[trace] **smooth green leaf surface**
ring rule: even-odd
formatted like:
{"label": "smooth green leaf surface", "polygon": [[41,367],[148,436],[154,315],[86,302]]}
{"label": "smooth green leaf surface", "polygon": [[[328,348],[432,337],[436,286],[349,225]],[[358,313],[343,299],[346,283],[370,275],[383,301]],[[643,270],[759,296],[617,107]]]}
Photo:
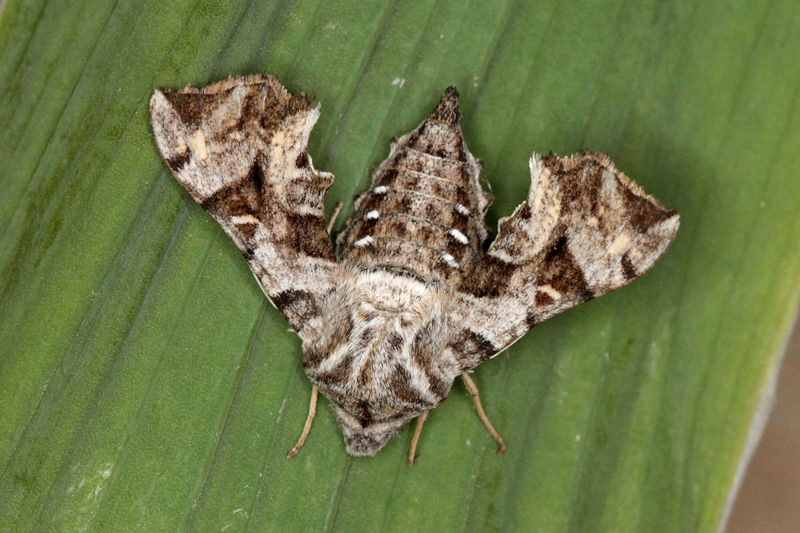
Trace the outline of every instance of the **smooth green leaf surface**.
{"label": "smooth green leaf surface", "polygon": [[[755,410],[772,373],[797,303],[800,277],[800,179],[800,10],[794,0],[723,2],[665,1],[330,1],[94,0],[82,2],[7,0],[0,19],[0,531],[714,531],[720,525]],[[306,446],[294,461],[284,459],[301,430],[311,387],[300,367],[300,341],[263,297],[235,246],[169,174],[155,148],[148,122],[148,99],[156,87],[202,86],[228,75],[275,73],[291,91],[308,93],[323,104],[310,148],[316,167],[337,175],[325,205],[345,200],[344,220],[352,210],[352,195],[368,187],[370,170],[388,153],[389,137],[407,132],[428,114],[446,86],[455,82],[462,92],[463,128],[472,153],[486,161],[483,175],[497,199],[488,216],[491,227],[526,197],[530,151],[569,153],[585,147],[608,152],[627,174],[683,217],[677,240],[660,263],[633,285],[552,319],[474,373],[488,411],[509,447],[499,458],[460,383],[427,421],[414,468],[404,465],[412,428],[405,428],[376,458],[350,458],[324,399]]]}

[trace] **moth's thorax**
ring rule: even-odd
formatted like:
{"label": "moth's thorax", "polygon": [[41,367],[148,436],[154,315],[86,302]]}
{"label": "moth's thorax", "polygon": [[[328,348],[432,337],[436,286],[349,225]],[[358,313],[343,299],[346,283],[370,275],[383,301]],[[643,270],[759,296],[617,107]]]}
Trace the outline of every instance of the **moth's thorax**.
{"label": "moth's thorax", "polygon": [[445,397],[458,371],[458,363],[442,355],[450,332],[447,316],[450,294],[449,289],[381,269],[365,270],[354,267],[345,274],[325,310],[316,335],[307,337],[304,343],[304,368],[309,377],[333,403],[346,438],[348,449],[355,454],[371,454],[381,447],[396,429],[408,420],[438,405]]}
{"label": "moth's thorax", "polygon": [[458,121],[457,96],[453,91],[446,93],[432,115],[415,130],[392,143],[389,156],[373,173],[372,188],[355,199],[355,212],[337,241],[339,259],[370,267],[388,267],[406,269],[425,279],[443,282],[455,286],[471,273],[482,255],[482,244],[488,233],[482,218],[491,199],[478,184],[480,164],[467,149]]}

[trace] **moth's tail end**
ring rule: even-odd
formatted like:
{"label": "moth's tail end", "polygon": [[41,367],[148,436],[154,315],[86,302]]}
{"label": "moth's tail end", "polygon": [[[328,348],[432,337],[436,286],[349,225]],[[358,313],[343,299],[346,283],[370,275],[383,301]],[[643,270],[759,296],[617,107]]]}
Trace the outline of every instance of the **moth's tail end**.
{"label": "moth's tail end", "polygon": [[442,97],[431,114],[431,118],[445,124],[459,124],[461,116],[459,108],[459,91],[454,85],[450,85],[445,91]]}

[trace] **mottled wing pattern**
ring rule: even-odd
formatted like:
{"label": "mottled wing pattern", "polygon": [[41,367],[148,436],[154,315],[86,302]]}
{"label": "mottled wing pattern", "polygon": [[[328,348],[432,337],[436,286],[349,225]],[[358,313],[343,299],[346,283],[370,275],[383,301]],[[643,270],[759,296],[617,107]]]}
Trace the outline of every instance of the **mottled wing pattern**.
{"label": "mottled wing pattern", "polygon": [[322,200],[333,179],[332,174],[316,172],[307,151],[309,134],[318,117],[318,110],[306,97],[290,95],[275,77],[254,76],[245,78],[234,78],[200,89],[188,87],[176,93],[166,90],[155,91],[150,104],[151,122],[159,150],[176,178],[197,202],[212,215],[241,250],[265,293],[297,332],[318,313],[319,303],[331,288],[337,267],[331,241],[326,231]]}
{"label": "mottled wing pattern", "polygon": [[543,158],[535,154],[530,161],[532,180],[528,198],[509,217],[501,219],[497,237],[476,269],[457,289],[456,322],[462,328],[450,345],[465,368],[471,368],[506,348],[533,326],[562,311],[625,285],[648,270],[665,251],[675,236],[679,223],[678,214],[663,207],[615,167],[605,154],[583,152],[566,158],[550,155]]}

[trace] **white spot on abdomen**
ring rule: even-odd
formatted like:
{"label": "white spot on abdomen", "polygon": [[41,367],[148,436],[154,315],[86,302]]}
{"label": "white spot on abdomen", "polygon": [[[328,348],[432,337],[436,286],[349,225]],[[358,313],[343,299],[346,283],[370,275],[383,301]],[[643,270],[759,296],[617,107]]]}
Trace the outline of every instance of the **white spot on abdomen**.
{"label": "white spot on abdomen", "polygon": [[441,257],[447,264],[453,268],[457,268],[456,269],[460,268],[460,266],[453,256],[448,253],[443,253]]}
{"label": "white spot on abdomen", "polygon": [[362,247],[367,246],[375,241],[374,240],[369,234],[361,239],[358,240],[354,242],[353,246],[358,247]]}
{"label": "white spot on abdomen", "polygon": [[450,229],[448,233],[453,237],[459,242],[463,244],[468,244],[468,239],[463,233],[456,229]]}
{"label": "white spot on abdomen", "polygon": [[465,206],[461,204],[457,204],[456,210],[461,214],[465,216],[467,216],[470,214],[470,210]]}
{"label": "white spot on abdomen", "polygon": [[376,194],[383,194],[387,192],[388,191],[388,187],[384,186],[378,186],[373,189],[373,193]]}
{"label": "white spot on abdomen", "polygon": [[379,218],[380,214],[378,210],[371,210],[364,215],[363,219],[366,220],[374,220]]}

